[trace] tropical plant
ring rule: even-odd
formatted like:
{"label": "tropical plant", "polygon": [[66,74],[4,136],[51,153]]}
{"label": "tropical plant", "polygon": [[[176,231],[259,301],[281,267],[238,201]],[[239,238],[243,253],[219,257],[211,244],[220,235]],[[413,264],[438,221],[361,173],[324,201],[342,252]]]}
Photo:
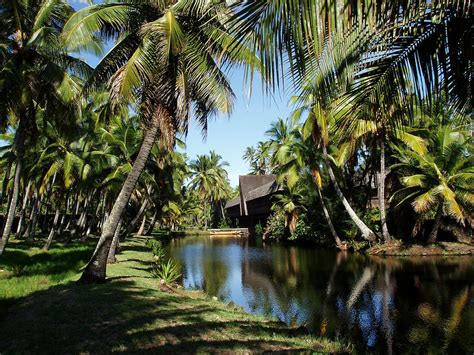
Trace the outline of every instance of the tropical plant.
{"label": "tropical plant", "polygon": [[171,259],[166,260],[168,261],[161,260],[157,262],[153,265],[152,272],[152,276],[158,279],[163,283],[167,285],[174,285],[182,276],[179,265]]}
{"label": "tropical plant", "polygon": [[255,61],[242,42],[233,37],[223,23],[232,15],[224,2],[201,1],[197,3],[181,0],[177,1],[152,3],[146,2],[110,3],[90,6],[73,15],[64,28],[63,39],[65,43],[84,43],[98,32],[107,37],[114,36],[118,39],[112,50],[101,60],[87,86],[93,87],[109,81],[112,102],[126,102],[134,105],[141,118],[144,130],[142,146],[119,194],[104,227],[95,252],[84,271],[81,282],[103,282],[106,272],[106,257],[116,228],[138,179],[144,167],[157,135],[161,145],[171,148],[175,141],[175,133],[180,130],[186,132],[190,118],[193,113],[205,131],[208,118],[218,112],[229,113],[232,107],[233,93],[221,68],[231,64]]}
{"label": "tropical plant", "polygon": [[441,125],[432,130],[427,140],[428,146],[428,152],[424,154],[408,148],[394,146],[393,148],[398,152],[396,156],[399,162],[392,167],[396,170],[404,187],[396,192],[392,199],[398,206],[409,203],[420,217],[415,227],[415,234],[421,227],[421,223],[428,218],[433,219],[433,224],[428,237],[428,242],[432,243],[436,242],[438,231],[443,223],[443,219],[454,221],[462,226],[473,225],[472,210],[474,203],[474,177],[472,140],[466,127],[454,127],[450,125]]}
{"label": "tropical plant", "polygon": [[[90,69],[84,62],[70,55],[68,48],[60,44],[59,35],[65,23],[75,10],[65,1],[40,1],[32,4],[28,1],[0,1],[0,8],[0,46],[4,47],[0,73],[0,128],[7,124],[15,128],[15,136],[7,169],[10,170],[14,161],[15,168],[11,198],[0,244],[0,255],[4,250],[10,234],[17,205],[20,187],[20,181],[24,162],[25,146],[32,144],[35,139],[37,130],[35,117],[39,109],[45,111],[45,118],[63,126],[70,120],[74,119],[75,104],[73,98],[78,94],[80,87],[78,80],[74,75],[84,78],[90,73]],[[94,40],[94,35],[86,42],[89,46]]]}

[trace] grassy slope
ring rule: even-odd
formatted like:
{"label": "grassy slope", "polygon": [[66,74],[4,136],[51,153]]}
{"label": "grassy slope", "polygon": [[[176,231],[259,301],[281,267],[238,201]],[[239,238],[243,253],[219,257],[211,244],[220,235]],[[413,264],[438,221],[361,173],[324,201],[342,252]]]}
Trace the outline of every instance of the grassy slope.
{"label": "grassy slope", "polygon": [[87,286],[78,286],[72,281],[78,278],[78,266],[86,261],[94,244],[54,247],[50,254],[32,249],[24,250],[20,244],[10,249],[0,261],[0,271],[13,264],[29,264],[22,276],[12,277],[6,271],[0,272],[0,338],[0,353],[37,352],[77,353],[82,352],[143,352],[170,351],[174,352],[238,350],[262,351],[269,350],[292,350],[333,351],[341,350],[340,346],[327,340],[298,335],[280,323],[253,316],[210,299],[201,293],[180,291],[169,293],[159,290],[157,280],[151,278],[148,271],[151,255],[143,244],[143,239],[136,239],[124,245],[124,250],[118,257],[119,262],[108,268],[109,282],[103,285]]}

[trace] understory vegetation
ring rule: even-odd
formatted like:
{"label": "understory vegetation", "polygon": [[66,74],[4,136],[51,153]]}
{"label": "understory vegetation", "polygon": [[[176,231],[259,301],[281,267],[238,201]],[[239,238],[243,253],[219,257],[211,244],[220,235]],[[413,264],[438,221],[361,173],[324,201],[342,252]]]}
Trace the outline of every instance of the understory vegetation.
{"label": "understory vegetation", "polygon": [[[264,235],[271,239],[308,240],[322,244],[335,243],[342,246],[342,239],[356,247],[359,233],[356,223],[352,223],[343,203],[344,198],[365,226],[382,241],[388,242],[395,238],[411,243],[433,243],[440,239],[450,241],[470,242],[472,235],[473,194],[474,190],[473,149],[469,116],[461,115],[449,110],[445,101],[434,103],[435,110],[428,112],[419,108],[414,112],[406,111],[402,118],[408,125],[402,129],[394,127],[393,137],[388,140],[377,131],[377,122],[369,119],[361,120],[354,137],[347,137],[337,129],[339,122],[324,122],[328,129],[333,129],[326,159],[323,152],[314,146],[313,137],[305,135],[313,117],[311,112],[305,122],[299,122],[300,111],[296,110],[294,116],[286,120],[280,119],[273,123],[267,134],[268,140],[258,143],[256,148],[248,148],[244,157],[251,165],[251,173],[258,175],[263,172],[276,174],[280,189],[273,197],[273,215],[268,219]],[[385,176],[383,193],[381,189],[381,176]],[[340,189],[342,194],[338,196],[336,189]],[[381,147],[383,143],[383,158]]]}

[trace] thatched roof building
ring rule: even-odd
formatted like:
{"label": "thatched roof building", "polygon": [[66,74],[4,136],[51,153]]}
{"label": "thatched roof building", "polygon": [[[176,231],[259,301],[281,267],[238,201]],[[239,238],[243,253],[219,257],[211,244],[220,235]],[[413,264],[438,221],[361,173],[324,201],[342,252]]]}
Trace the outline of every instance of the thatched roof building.
{"label": "thatched roof building", "polygon": [[276,175],[245,175],[239,177],[239,196],[229,201],[225,206],[228,216],[233,220],[238,219],[241,226],[247,226],[256,224],[265,220],[271,212],[272,201],[270,196],[281,189],[276,181]]}

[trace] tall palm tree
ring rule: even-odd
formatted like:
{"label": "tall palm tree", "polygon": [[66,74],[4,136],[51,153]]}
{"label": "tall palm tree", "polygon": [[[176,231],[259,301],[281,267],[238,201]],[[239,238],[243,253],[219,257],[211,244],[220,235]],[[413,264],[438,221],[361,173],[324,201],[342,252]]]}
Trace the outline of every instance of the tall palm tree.
{"label": "tall palm tree", "polygon": [[410,203],[415,212],[423,216],[428,216],[434,219],[433,225],[428,238],[428,242],[432,243],[436,242],[438,231],[444,218],[453,220],[463,226],[467,223],[473,226],[472,209],[474,202],[474,177],[472,141],[469,130],[465,126],[457,127],[450,125],[441,125],[432,129],[428,142],[428,153],[422,154],[410,148],[394,147],[398,152],[396,156],[399,162],[392,167],[396,170],[404,187],[395,193],[392,199],[398,201],[398,205]]}
{"label": "tall palm tree", "polygon": [[[382,236],[385,242],[392,240],[388,230],[386,219],[385,195],[386,163],[386,145],[390,142],[398,142],[406,145],[421,154],[426,153],[426,147],[424,139],[410,132],[409,126],[411,113],[405,108],[399,107],[394,104],[384,107],[382,102],[377,102],[367,106],[365,111],[358,117],[353,118],[353,125],[354,129],[350,134],[340,133],[343,138],[341,142],[337,161],[339,165],[345,164],[349,159],[353,158],[359,149],[366,148],[371,151],[374,155],[379,155],[380,166],[377,180],[377,184],[381,227],[382,231]],[[394,122],[391,118],[398,115],[402,124]]]}
{"label": "tall palm tree", "polygon": [[81,282],[101,282],[105,280],[107,255],[116,228],[137,181],[144,167],[157,135],[162,145],[171,148],[174,144],[176,130],[187,131],[191,114],[201,123],[204,131],[207,127],[207,118],[219,112],[229,113],[232,107],[233,95],[226,77],[221,69],[226,66],[253,60],[248,50],[230,34],[224,22],[231,14],[224,2],[199,1],[195,2],[180,0],[162,2],[130,1],[121,3],[112,3],[90,6],[73,15],[65,27],[63,37],[65,43],[83,43],[99,31],[105,36],[115,36],[117,41],[114,47],[98,65],[88,86],[92,87],[108,80],[112,101],[134,104],[141,117],[144,131],[142,145],[129,174],[106,222],[96,249],[81,278]]}
{"label": "tall palm tree", "polygon": [[[339,237],[333,224],[321,191],[322,187],[322,179],[320,170],[321,160],[317,150],[312,143],[312,139],[304,139],[300,126],[296,125],[295,121],[296,117],[288,124],[281,120],[280,118],[273,128],[267,131],[273,150],[274,172],[277,174],[279,182],[287,184],[290,189],[299,183],[305,172],[309,172],[315,185],[320,202],[322,206],[324,215],[337,247],[341,249],[346,249],[346,247]],[[290,132],[284,135],[276,134],[279,132]],[[275,126],[281,127],[276,131]]]}
{"label": "tall palm tree", "polygon": [[[219,204],[222,210],[223,205],[222,201],[227,198],[230,193],[230,186],[228,180],[227,173],[224,167],[229,164],[221,159],[223,158],[212,150],[209,156],[205,155],[199,155],[196,160],[191,161],[189,165],[191,179],[189,183],[189,187],[197,192],[199,196],[204,202],[204,210],[206,214],[208,207],[214,204]],[[205,226],[207,228],[209,216],[205,216]]]}
{"label": "tall palm tree", "polygon": [[2,254],[9,237],[18,201],[25,149],[25,145],[35,138],[36,126],[35,115],[39,106],[48,111],[46,117],[60,123],[66,118],[75,116],[70,114],[74,106],[69,103],[78,91],[78,83],[70,76],[75,74],[85,77],[91,69],[80,60],[73,57],[60,45],[58,37],[66,21],[75,10],[65,1],[38,1],[33,4],[25,0],[19,1],[0,1],[0,43],[5,50],[1,61],[0,80],[0,117],[9,119],[9,124],[16,127],[12,152],[15,162],[15,168],[12,193],[0,244],[0,254]]}

